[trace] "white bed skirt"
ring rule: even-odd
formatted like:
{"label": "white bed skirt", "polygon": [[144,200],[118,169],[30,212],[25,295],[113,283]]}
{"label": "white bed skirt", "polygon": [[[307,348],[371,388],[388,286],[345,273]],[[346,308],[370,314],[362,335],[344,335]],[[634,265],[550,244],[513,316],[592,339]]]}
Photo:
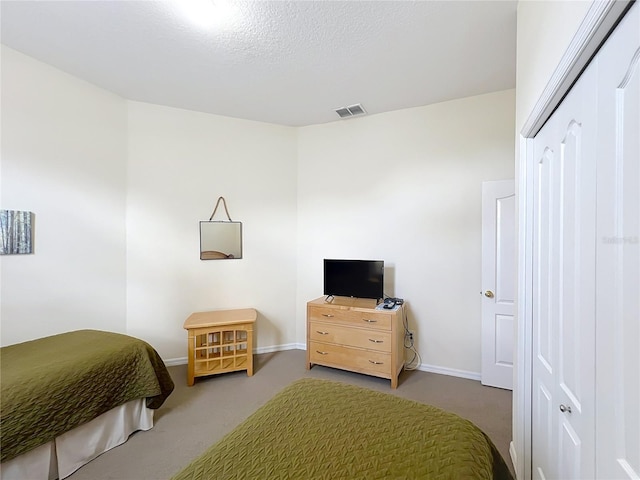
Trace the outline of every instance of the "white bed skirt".
{"label": "white bed skirt", "polygon": [[150,430],[153,426],[153,410],[146,408],[145,398],[131,401],[107,412],[93,420],[62,435],[50,442],[0,465],[0,479],[5,480],[48,480],[63,479],[71,474],[79,468],[103,453],[125,442],[132,433],[138,430]]}

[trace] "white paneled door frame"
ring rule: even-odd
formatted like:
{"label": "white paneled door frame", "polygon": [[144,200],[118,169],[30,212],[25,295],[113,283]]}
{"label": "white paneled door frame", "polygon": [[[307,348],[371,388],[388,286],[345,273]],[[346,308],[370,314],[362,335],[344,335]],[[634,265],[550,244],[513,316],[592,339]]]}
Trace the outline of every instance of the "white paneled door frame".
{"label": "white paneled door frame", "polygon": [[514,438],[510,450],[518,479],[531,479],[532,425],[532,358],[533,312],[532,296],[533,286],[533,221],[534,203],[533,182],[534,176],[533,139],[554,111],[608,35],[622,17],[632,2],[617,0],[601,0],[593,2],[578,30],[520,132],[518,166],[517,170],[518,180],[517,198],[518,206],[518,292],[516,342],[516,384],[513,408],[514,427],[513,432]]}

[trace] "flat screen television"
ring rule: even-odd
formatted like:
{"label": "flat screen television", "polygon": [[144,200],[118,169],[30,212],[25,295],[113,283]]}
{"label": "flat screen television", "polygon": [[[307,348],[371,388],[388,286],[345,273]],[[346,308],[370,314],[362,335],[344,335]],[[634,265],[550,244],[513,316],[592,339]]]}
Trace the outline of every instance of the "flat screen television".
{"label": "flat screen television", "polygon": [[340,296],[379,299],[383,298],[384,261],[378,260],[357,260],[335,259],[324,259],[324,295],[329,296]]}

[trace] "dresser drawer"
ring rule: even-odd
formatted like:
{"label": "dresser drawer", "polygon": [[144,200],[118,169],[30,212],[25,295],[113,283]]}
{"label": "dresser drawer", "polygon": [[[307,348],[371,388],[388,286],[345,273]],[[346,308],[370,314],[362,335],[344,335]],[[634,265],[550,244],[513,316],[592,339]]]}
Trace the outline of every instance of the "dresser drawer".
{"label": "dresser drawer", "polygon": [[381,312],[363,312],[355,310],[344,310],[331,307],[314,306],[309,306],[308,312],[309,320],[314,322],[314,320],[336,322],[338,323],[343,322],[346,324],[356,326],[367,326],[371,328],[387,330],[391,330],[391,315]]}
{"label": "dresser drawer", "polygon": [[313,322],[309,322],[309,340],[356,347],[391,353],[392,349],[391,341],[392,336],[390,331],[384,331],[367,328],[363,329],[329,323]]}
{"label": "dresser drawer", "polygon": [[341,368],[348,368],[358,372],[364,373],[371,372],[377,374],[383,374],[389,378],[391,375],[391,355],[387,353],[364,350],[337,345],[327,344],[311,341],[309,345],[310,351],[310,362],[314,363]]}

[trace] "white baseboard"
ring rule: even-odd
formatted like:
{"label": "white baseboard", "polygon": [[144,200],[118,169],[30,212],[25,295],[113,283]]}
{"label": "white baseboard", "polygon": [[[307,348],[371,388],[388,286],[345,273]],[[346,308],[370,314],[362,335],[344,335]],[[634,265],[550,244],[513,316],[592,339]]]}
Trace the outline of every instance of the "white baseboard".
{"label": "white baseboard", "polygon": [[167,359],[163,360],[166,366],[170,366],[185,365],[189,362],[187,357],[181,357],[177,358]]}
{"label": "white baseboard", "polygon": [[481,380],[481,373],[461,370],[425,364],[420,364],[417,369],[418,370],[433,373],[451,376],[468,379],[479,381]]}
{"label": "white baseboard", "polygon": [[296,349],[301,350],[306,350],[306,346],[304,344],[292,343],[290,344],[286,344],[274,346],[264,347],[259,347],[253,350],[255,354],[270,353],[274,352],[292,350]]}
{"label": "white baseboard", "polygon": [[[273,346],[263,347],[254,348],[253,353],[256,354],[271,353],[280,351],[295,350],[293,349],[305,350],[306,348],[304,344],[290,343],[292,344],[285,344]],[[163,359],[166,366],[172,366],[185,365],[188,363],[188,359],[185,355],[185,357],[172,358],[168,359]]]}
{"label": "white baseboard", "polygon": [[513,441],[510,442],[509,451],[512,463],[514,467],[514,470],[516,474],[516,479],[518,472],[517,455]]}
{"label": "white baseboard", "polygon": [[[480,373],[449,368],[425,364],[421,364],[417,369],[418,370],[433,373],[480,381],[481,377]],[[254,349],[254,354],[272,353],[274,352],[292,350],[296,349],[301,350],[306,350],[306,345],[298,343],[289,343],[291,344],[274,345],[276,346],[259,347]],[[166,366],[187,365],[187,357],[180,357],[163,360]]]}

